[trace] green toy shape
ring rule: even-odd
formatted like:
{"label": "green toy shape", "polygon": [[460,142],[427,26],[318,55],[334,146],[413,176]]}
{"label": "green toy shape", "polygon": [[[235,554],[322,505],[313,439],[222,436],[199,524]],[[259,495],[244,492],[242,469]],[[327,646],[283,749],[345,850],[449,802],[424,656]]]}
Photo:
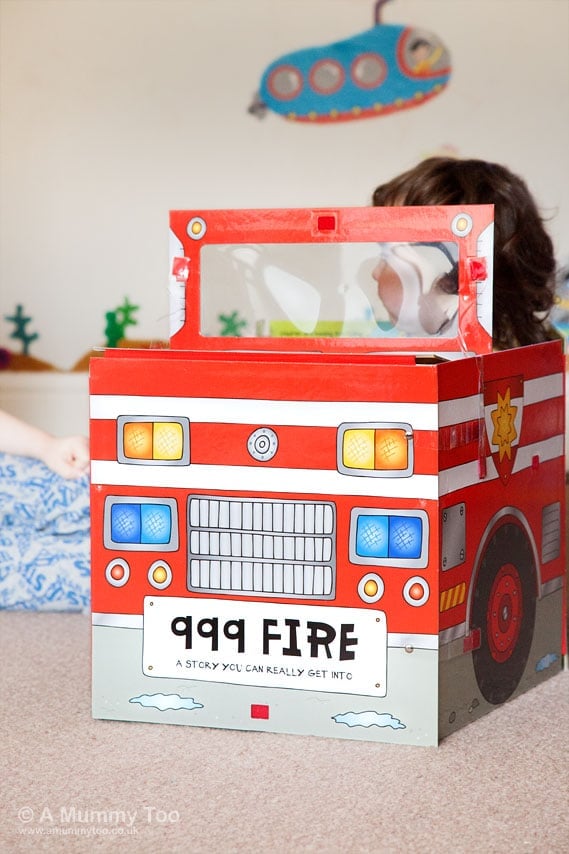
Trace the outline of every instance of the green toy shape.
{"label": "green toy shape", "polygon": [[26,332],[26,326],[33,318],[23,315],[23,305],[17,304],[15,314],[9,316],[5,316],[5,320],[15,324],[15,328],[10,337],[15,339],[19,339],[22,343],[22,355],[29,355],[29,347],[31,343],[39,337],[39,333],[30,333]]}
{"label": "green toy shape", "polygon": [[241,329],[247,326],[247,320],[239,318],[237,311],[233,311],[230,315],[222,314],[218,315],[218,319],[222,325],[221,332],[221,336],[236,337],[241,337]]}
{"label": "green toy shape", "polygon": [[125,331],[127,326],[136,326],[138,321],[133,318],[134,313],[139,310],[139,306],[130,303],[128,297],[125,297],[123,304],[114,310],[105,313],[106,323],[105,329],[106,347],[116,347],[120,341],[125,337]]}

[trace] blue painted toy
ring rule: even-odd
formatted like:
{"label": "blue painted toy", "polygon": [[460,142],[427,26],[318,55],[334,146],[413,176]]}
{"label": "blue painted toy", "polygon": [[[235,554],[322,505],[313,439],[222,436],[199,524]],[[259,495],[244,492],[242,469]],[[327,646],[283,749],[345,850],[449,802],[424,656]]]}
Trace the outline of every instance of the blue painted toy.
{"label": "blue painted toy", "polygon": [[449,51],[437,36],[420,28],[380,23],[380,10],[385,0],[375,3],[375,24],[372,28],[341,41],[326,45],[298,50],[280,57],[270,64],[262,75],[259,91],[248,111],[262,118],[269,109],[290,120],[309,122],[327,122],[351,120],[388,114],[394,111],[420,105],[440,93],[449,82],[451,71]]}

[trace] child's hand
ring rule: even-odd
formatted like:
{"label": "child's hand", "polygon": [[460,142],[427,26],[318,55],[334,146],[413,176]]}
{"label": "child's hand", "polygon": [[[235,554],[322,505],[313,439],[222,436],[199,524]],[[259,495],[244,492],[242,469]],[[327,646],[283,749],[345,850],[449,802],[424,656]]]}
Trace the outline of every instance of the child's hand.
{"label": "child's hand", "polygon": [[89,448],[87,439],[82,436],[72,436],[63,438],[55,437],[50,437],[42,456],[43,460],[48,467],[58,474],[65,478],[77,478],[87,471],[89,464]]}

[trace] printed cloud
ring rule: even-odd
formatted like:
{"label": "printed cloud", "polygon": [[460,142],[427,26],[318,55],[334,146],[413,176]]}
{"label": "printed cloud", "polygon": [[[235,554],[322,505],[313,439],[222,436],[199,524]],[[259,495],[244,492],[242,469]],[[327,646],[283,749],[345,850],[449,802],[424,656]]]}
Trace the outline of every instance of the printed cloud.
{"label": "printed cloud", "polygon": [[558,655],[553,653],[549,653],[539,660],[536,665],[536,671],[540,672],[547,669],[557,661],[559,657]]}
{"label": "printed cloud", "polygon": [[151,695],[142,695],[130,699],[129,703],[138,703],[142,706],[156,708],[162,711],[169,710],[178,710],[182,709],[191,710],[199,708],[203,708],[203,705],[192,698],[184,698],[176,694],[165,695],[165,694],[158,693]]}
{"label": "printed cloud", "polygon": [[350,712],[333,716],[333,720],[337,723],[345,724],[350,727],[361,726],[367,728],[372,726],[385,727],[390,727],[394,729],[406,729],[405,725],[399,720],[388,713],[380,713],[373,711],[367,711],[365,712]]}

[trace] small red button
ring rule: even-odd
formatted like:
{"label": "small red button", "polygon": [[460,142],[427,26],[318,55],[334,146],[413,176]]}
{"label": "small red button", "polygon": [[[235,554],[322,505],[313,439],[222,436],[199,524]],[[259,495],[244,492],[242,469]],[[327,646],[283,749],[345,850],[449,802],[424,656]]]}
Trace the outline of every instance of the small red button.
{"label": "small red button", "polygon": [[256,719],[269,719],[269,706],[261,704],[251,704],[251,718]]}
{"label": "small red button", "polygon": [[476,282],[485,281],[488,277],[487,263],[486,258],[470,257],[472,258],[468,258],[468,263],[469,277],[471,281]]}
{"label": "small red button", "polygon": [[334,215],[318,215],[317,226],[319,231],[334,231],[336,228],[336,219]]}

